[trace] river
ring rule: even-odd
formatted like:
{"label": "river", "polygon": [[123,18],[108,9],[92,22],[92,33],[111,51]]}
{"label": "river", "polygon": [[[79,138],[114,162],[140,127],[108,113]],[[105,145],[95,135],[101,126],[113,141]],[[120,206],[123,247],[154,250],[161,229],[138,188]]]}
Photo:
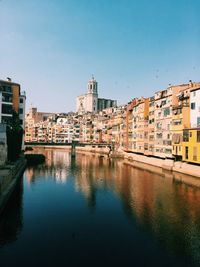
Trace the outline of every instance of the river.
{"label": "river", "polygon": [[18,185],[5,211],[0,218],[0,266],[128,266],[200,266],[200,188],[179,181],[172,176],[165,176],[142,169],[135,168],[124,163],[120,160],[113,160],[97,155],[81,154],[77,153],[76,158],[71,158],[70,153],[63,150],[43,150],[46,156],[46,163],[35,167],[28,167]]}

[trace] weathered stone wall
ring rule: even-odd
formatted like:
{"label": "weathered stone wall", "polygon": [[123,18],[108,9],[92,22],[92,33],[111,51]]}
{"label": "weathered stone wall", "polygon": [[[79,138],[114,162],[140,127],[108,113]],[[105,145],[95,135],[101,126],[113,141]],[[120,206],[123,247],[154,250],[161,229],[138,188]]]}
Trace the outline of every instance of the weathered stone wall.
{"label": "weathered stone wall", "polygon": [[90,145],[92,146],[78,147],[76,147],[76,151],[79,152],[86,152],[95,153],[106,154],[108,155],[110,151],[111,150],[107,147],[102,147],[94,146]]}
{"label": "weathered stone wall", "polygon": [[7,159],[7,145],[6,130],[6,125],[4,124],[0,124],[0,166],[4,165]]}
{"label": "weathered stone wall", "polygon": [[[200,178],[200,166],[190,164],[183,162],[174,162],[174,160],[170,159],[164,159],[152,157],[149,157],[142,155],[132,153],[128,153],[121,151],[117,151],[109,153],[109,148],[101,148],[89,146],[85,147],[77,147],[76,150],[78,152],[88,152],[104,154],[110,155],[113,158],[120,158],[124,159],[124,163],[127,164],[154,172],[162,174],[166,172],[166,170],[169,175],[169,171],[175,173],[175,172]],[[195,184],[196,182],[200,187],[199,181],[197,182],[196,180]]]}
{"label": "weathered stone wall", "polygon": [[25,169],[27,162],[25,158],[23,157],[21,157],[14,163],[8,165],[7,163],[5,166],[5,168],[1,168],[0,171],[0,215],[1,213],[5,207],[12,193],[15,188],[16,184],[18,180],[22,175]]}

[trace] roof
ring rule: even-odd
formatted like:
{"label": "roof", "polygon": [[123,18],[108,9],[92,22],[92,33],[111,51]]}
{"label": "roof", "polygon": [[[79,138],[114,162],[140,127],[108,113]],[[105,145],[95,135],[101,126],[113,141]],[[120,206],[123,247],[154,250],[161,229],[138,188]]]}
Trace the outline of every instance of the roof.
{"label": "roof", "polygon": [[192,89],[189,91],[191,92],[195,91],[200,90],[200,87]]}
{"label": "roof", "polygon": [[2,80],[0,80],[0,85],[2,83],[8,85],[16,85],[20,86],[20,84],[10,81]]}

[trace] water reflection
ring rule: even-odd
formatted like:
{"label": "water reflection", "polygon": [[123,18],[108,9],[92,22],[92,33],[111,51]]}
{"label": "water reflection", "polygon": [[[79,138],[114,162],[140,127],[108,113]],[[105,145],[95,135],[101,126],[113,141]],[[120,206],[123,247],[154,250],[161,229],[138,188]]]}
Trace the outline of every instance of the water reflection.
{"label": "water reflection", "polygon": [[[118,199],[128,220],[133,227],[137,226],[142,232],[150,236],[154,242],[158,243],[160,247],[167,251],[171,255],[175,255],[185,260],[185,265],[200,264],[200,211],[199,207],[200,199],[200,188],[188,185],[193,179],[188,176],[179,174],[175,176],[170,173],[157,173],[132,167],[119,160],[111,160],[105,157],[87,154],[77,154],[75,158],[71,157],[70,153],[64,151],[54,150],[41,150],[46,156],[46,163],[36,167],[29,167],[26,171],[25,175],[29,187],[33,187],[39,185],[41,181],[46,182],[52,181],[61,186],[72,185],[74,194],[81,194],[86,201],[86,206],[93,214],[97,213],[99,207],[104,208],[105,202],[101,203],[102,198],[98,198],[100,194],[112,194]],[[12,227],[9,228],[5,223],[1,222],[0,229],[1,243],[5,243],[16,239],[22,226],[22,185],[20,193],[17,196],[15,211],[7,220],[12,222]],[[52,199],[57,203],[61,205],[62,199]],[[72,197],[70,190],[68,193],[73,199],[79,196]],[[195,186],[198,185],[198,180],[195,179]],[[107,218],[100,218],[101,222]],[[77,215],[69,213],[72,217]],[[117,219],[113,224],[118,224]],[[80,206],[77,212],[81,212]],[[67,198],[67,203],[71,200]],[[61,206],[56,206],[58,210]],[[69,209],[71,212],[71,205]]]}
{"label": "water reflection", "polygon": [[170,180],[170,177],[164,178],[159,175],[143,170],[139,170],[128,166],[124,166],[121,168],[123,171],[123,178],[119,175],[116,181],[117,191],[121,198],[125,210],[127,214],[137,220],[140,226],[152,232],[156,238],[158,240],[173,252],[179,253],[181,255],[192,257],[195,262],[200,263],[200,254],[199,250],[200,244],[200,211],[199,207],[200,199],[200,190],[178,182],[173,176]]}
{"label": "water reflection", "polygon": [[27,168],[26,173],[26,174],[29,184],[34,183],[35,183],[35,179],[39,179],[37,178],[43,176],[44,178],[51,177],[58,183],[66,183],[69,175],[73,175],[75,170],[75,167],[73,170],[73,165],[70,166],[69,161],[70,163],[71,158],[69,153],[61,153],[61,152],[57,150],[52,150],[41,149],[37,150],[38,153],[42,153],[46,156],[46,160],[45,164],[40,165]]}
{"label": "water reflection", "polygon": [[158,241],[173,253],[180,254],[192,259],[195,263],[200,263],[200,208],[200,190],[196,188],[183,183],[179,183],[176,176],[168,173],[162,176],[151,172],[135,168],[124,164],[120,161],[111,161],[106,158],[82,155],[77,158],[77,164],[82,171],[78,173],[75,179],[76,190],[81,191],[85,196],[91,206],[95,206],[95,195],[98,190],[111,190],[119,196],[125,212],[129,218],[137,222],[139,226],[153,234]]}

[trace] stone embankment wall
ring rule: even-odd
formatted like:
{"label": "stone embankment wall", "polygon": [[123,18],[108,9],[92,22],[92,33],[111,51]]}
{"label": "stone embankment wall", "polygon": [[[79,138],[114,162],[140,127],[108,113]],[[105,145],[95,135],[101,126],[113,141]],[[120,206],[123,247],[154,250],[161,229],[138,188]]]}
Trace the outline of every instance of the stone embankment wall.
{"label": "stone embankment wall", "polygon": [[0,166],[3,166],[5,163],[7,159],[7,145],[6,130],[6,125],[4,124],[0,124]]}
{"label": "stone embankment wall", "polygon": [[76,151],[79,152],[86,152],[103,154],[108,155],[113,158],[119,158],[124,159],[124,163],[127,164],[143,169],[144,169],[162,174],[164,170],[165,171],[168,171],[180,173],[192,176],[199,177],[200,179],[200,166],[187,163],[183,162],[175,162],[174,160],[170,159],[163,159],[152,157],[150,157],[138,154],[124,152],[123,150],[119,150],[117,151],[111,152],[109,148],[101,148],[89,146],[85,147],[76,147]]}
{"label": "stone embankment wall", "polygon": [[0,171],[0,213],[2,212],[6,204],[15,188],[16,184],[18,180],[22,175],[25,169],[26,165],[26,160],[24,157],[20,157],[15,163],[8,165],[8,164],[3,167],[5,168],[1,168]]}
{"label": "stone embankment wall", "polygon": [[200,166],[191,164],[184,162],[175,162],[174,160],[170,159],[162,159],[153,157],[149,157],[142,155],[130,153],[122,152],[123,151],[119,152],[114,152],[113,155],[115,157],[119,157],[117,156],[124,158],[125,162],[137,167],[142,167],[149,170],[149,166],[152,171],[154,167],[163,169],[161,170],[177,172],[193,176],[198,177],[200,178]]}
{"label": "stone embankment wall", "polygon": [[96,147],[89,146],[85,146],[87,147],[76,147],[76,151],[79,152],[83,152],[98,153],[108,155],[110,153],[110,149],[107,147],[100,147],[94,146]]}

